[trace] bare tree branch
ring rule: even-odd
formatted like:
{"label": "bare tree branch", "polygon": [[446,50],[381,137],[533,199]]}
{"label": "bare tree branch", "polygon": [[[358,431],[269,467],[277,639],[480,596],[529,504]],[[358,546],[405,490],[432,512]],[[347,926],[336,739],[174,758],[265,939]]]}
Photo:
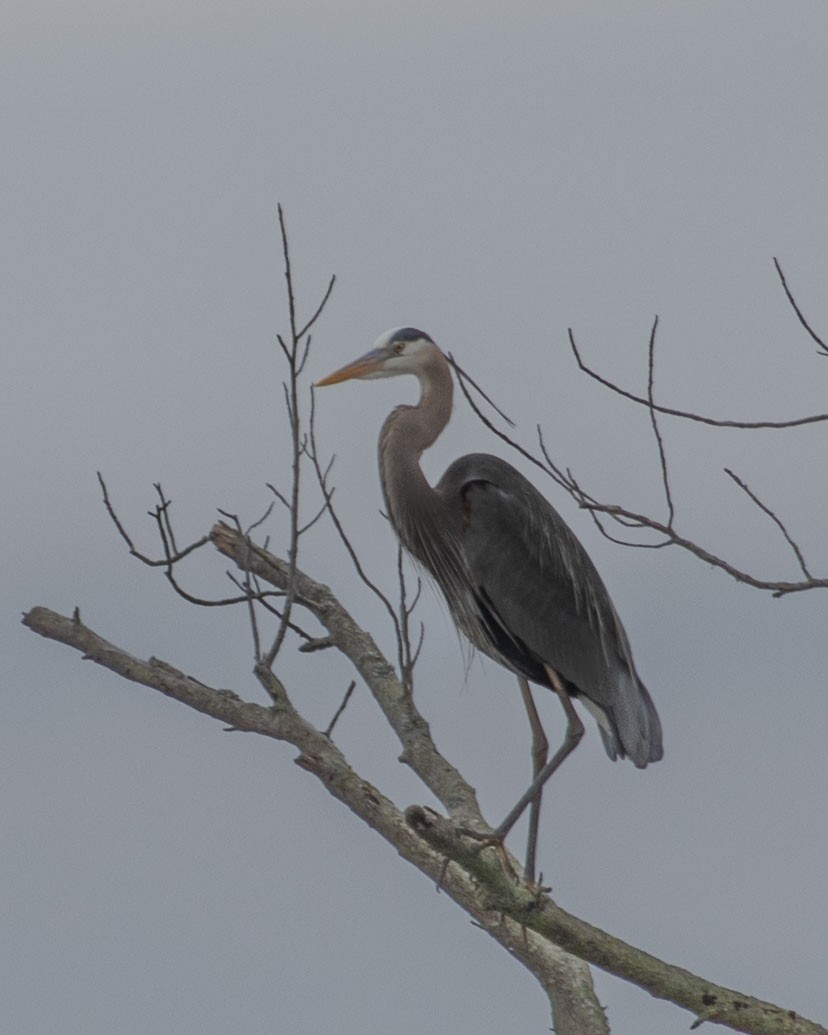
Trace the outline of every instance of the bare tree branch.
{"label": "bare tree branch", "polygon": [[[818,578],[810,577],[797,582],[761,579],[739,568],[717,555],[679,534],[674,529],[646,515],[634,512],[613,504],[606,504],[595,502],[582,502],[581,506],[595,514],[604,514],[622,523],[629,522],[631,527],[648,529],[661,533],[666,539],[655,546],[675,545],[692,554],[705,563],[720,569],[736,580],[758,589],[769,591],[776,597],[818,588],[828,588],[828,578]],[[574,493],[580,491],[573,485]]]}
{"label": "bare tree branch", "polygon": [[[327,790],[396,848],[400,855],[425,873],[485,930],[538,978],[552,999],[557,1032],[608,1032],[605,1018],[594,997],[588,969],[578,960],[584,960],[691,1011],[696,1018],[752,1035],[828,1035],[828,1030],[789,1011],[720,986],[660,960],[563,911],[542,888],[511,880],[504,872],[497,853],[463,836],[453,824],[423,806],[411,806],[404,814],[374,786],[360,777],[328,735],[306,722],[291,704],[287,691],[269,667],[260,663],[255,671],[275,703],[269,708],[243,701],[231,691],[215,689],[155,658],[144,662],[102,638],[82,623],[78,613],[71,619],[37,606],[24,616],[24,624],[41,635],[71,646],[90,660],[131,681],[145,685],[224,723],[229,729],[257,733],[292,744],[301,751],[296,763],[318,777]],[[366,670],[386,669],[379,682],[394,680],[389,665],[328,590],[296,570],[296,601],[327,617],[333,640],[353,653],[369,643],[373,652]],[[249,554],[261,577],[283,582],[290,576],[288,563],[254,549]],[[231,557],[240,551],[237,532],[227,526],[217,526],[212,535],[217,547]],[[406,711],[410,697],[399,684],[393,707]],[[584,999],[592,1006],[589,1022],[584,1020]],[[430,741],[427,728],[420,727],[415,736]]]}
{"label": "bare tree branch", "polygon": [[[743,480],[725,467],[725,472],[760,510],[774,521],[793,553],[804,578],[800,580],[770,580],[744,571],[676,530],[676,512],[671,489],[671,478],[664,441],[658,418],[659,414],[675,416],[717,427],[747,430],[795,428],[828,420],[828,413],[785,421],[745,421],[721,420],[663,406],[655,401],[655,347],[659,319],[655,316],[648,341],[648,380],[646,397],[641,397],[624,389],[589,367],[582,358],[572,330],[568,332],[571,347],[580,370],[611,391],[647,408],[658,453],[662,487],[667,507],[667,523],[623,506],[602,501],[582,487],[570,469],[564,468],[553,460],[546,447],[541,427],[537,427],[537,434],[541,459],[498,428],[479,408],[466,387],[466,381],[473,385],[471,378],[454,363],[462,391],[471,408],[484,425],[511,448],[543,471],[581,507],[589,512],[601,534],[614,543],[636,548],[659,549],[668,546],[678,546],[704,562],[720,569],[736,580],[779,597],[808,590],[828,587],[828,578],[815,577],[810,570],[800,546],[794,541],[780,517],[751,491]],[[628,529],[646,529],[659,534],[658,541],[634,541],[611,534],[601,519],[602,515],[614,523]],[[787,297],[799,320],[812,338],[822,349],[826,346],[804,317],[787,283],[778,261],[773,259]],[[509,420],[488,396],[483,397],[503,419]]]}
{"label": "bare tree branch", "polygon": [[479,882],[490,909],[502,912],[518,923],[583,959],[642,988],[657,998],[667,999],[691,1011],[699,1021],[707,1021],[753,1035],[826,1035],[827,1029],[778,1006],[714,984],[688,971],[664,962],[567,913],[547,895],[508,878],[494,853],[480,851],[476,842],[463,837],[453,825],[431,810],[415,805],[406,810],[406,821],[434,850],[455,862]]}
{"label": "bare tree branch", "polygon": [[[660,413],[678,417],[716,427],[747,430],[766,429],[785,429],[808,425],[828,420],[828,413],[814,415],[782,421],[752,421],[718,419],[687,411],[677,409],[654,403],[654,408]],[[648,399],[620,387],[587,365],[582,358],[574,337],[574,333],[570,327],[568,333],[571,347],[580,370],[609,390],[642,406],[649,406]]]}

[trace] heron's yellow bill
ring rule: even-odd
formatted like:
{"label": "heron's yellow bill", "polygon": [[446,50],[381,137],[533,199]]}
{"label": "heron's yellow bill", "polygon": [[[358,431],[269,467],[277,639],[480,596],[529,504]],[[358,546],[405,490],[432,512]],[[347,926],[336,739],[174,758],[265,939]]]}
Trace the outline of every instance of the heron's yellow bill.
{"label": "heron's yellow bill", "polygon": [[386,357],[384,352],[375,349],[328,375],[315,383],[315,387],[322,387],[342,382],[350,379],[361,378],[376,372],[382,365]]}

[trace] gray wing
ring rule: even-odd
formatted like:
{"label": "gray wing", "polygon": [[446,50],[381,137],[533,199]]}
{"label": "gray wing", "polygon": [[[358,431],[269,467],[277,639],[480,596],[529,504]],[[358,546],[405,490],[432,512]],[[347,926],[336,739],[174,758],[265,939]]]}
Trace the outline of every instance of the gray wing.
{"label": "gray wing", "polygon": [[506,462],[486,454],[472,454],[452,463],[435,489],[461,508],[462,546],[467,572],[491,633],[489,645],[477,644],[502,662],[539,682],[548,682],[542,668],[544,662],[556,670],[596,716],[609,757],[628,755],[640,768],[662,757],[661,727],[651,698],[636,673],[627,637],[605,587],[591,559],[562,518],[526,478]]}

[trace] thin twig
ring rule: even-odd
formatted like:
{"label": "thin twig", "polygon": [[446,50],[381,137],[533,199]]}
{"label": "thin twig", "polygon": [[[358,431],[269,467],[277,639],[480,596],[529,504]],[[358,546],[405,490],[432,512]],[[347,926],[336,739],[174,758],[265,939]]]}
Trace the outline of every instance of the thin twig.
{"label": "thin twig", "polygon": [[332,502],[333,490],[328,487],[327,480],[331,467],[332,461],[323,469],[320,461],[316,438],[315,409],[315,393],[312,388],[311,395],[308,441],[306,451],[316,475],[318,485],[325,501],[325,507],[360,579],[382,604],[390,618],[396,639],[398,663],[401,681],[405,682],[406,655],[405,650],[405,638],[399,617],[389,598],[366,573]]}
{"label": "thin twig", "polygon": [[763,501],[759,499],[743,480],[730,469],[726,467],[725,472],[749,497],[755,505],[767,515],[776,524],[795,556],[802,572],[806,579],[812,581],[813,577],[806,564],[803,553],[798,545],[789,534],[784,524],[774,511],[769,508]]}
{"label": "thin twig", "polygon": [[477,383],[457,362],[452,353],[448,353],[447,358],[450,364],[455,370],[458,376],[458,382],[463,386],[467,381],[478,393],[510,427],[514,428],[516,425],[493,401],[490,397]]}
{"label": "thin twig", "polygon": [[828,346],[820,336],[818,336],[804,316],[800,308],[788,286],[787,281],[780,264],[776,257],[773,257],[773,262],[787,298],[799,321],[808,334],[821,350],[820,355],[828,355]]}
{"label": "thin twig", "polygon": [[[721,420],[657,404],[653,406],[659,413],[678,417],[716,427],[745,430],[764,429],[783,429],[797,427],[828,421],[828,413],[781,421],[752,421]],[[570,345],[580,370],[609,390],[640,405],[649,407],[648,399],[622,388],[587,365],[582,358],[576,343],[571,327],[568,331]]]}
{"label": "thin twig", "polygon": [[[312,315],[298,333],[298,337],[302,338],[309,332],[320,316],[330,298],[336,282],[336,276],[334,273],[331,277],[321,301]],[[304,366],[305,361],[307,357],[307,349],[305,354],[302,358],[300,366]]]}
{"label": "thin twig", "polygon": [[675,514],[668,474],[668,469],[664,445],[656,414],[654,398],[654,368],[656,335],[659,319],[656,314],[651,330],[648,346],[648,381],[647,394],[649,414],[652,428],[657,444],[664,492],[668,513],[667,527],[672,527]]}
{"label": "thin twig", "polygon": [[290,506],[290,504],[288,500],[280,490],[271,483],[267,481],[266,485],[267,487],[288,510]]}
{"label": "thin twig", "polygon": [[160,483],[154,483],[154,487],[159,498],[160,504],[158,510],[158,515],[164,526],[166,536],[170,545],[171,554],[174,555],[178,553],[175,538],[174,530],[169,515],[169,510],[173,501],[166,498],[161,485]]}
{"label": "thin twig", "polygon": [[[459,378],[458,382],[466,400],[475,414],[489,430],[522,456],[556,481],[559,481],[559,476],[554,470],[546,467],[541,461],[522,446],[499,429],[492,422],[479,408],[468,391],[463,380]],[[499,414],[498,408],[493,406]]]}
{"label": "thin twig", "polygon": [[413,672],[416,659],[412,651],[410,636],[410,617],[420,595],[421,583],[419,579],[414,603],[409,606],[407,599],[407,584],[404,567],[402,546],[398,542],[397,557],[397,571],[399,591],[399,603],[398,612],[400,632],[400,662],[401,680],[409,691],[413,691]]}
{"label": "thin twig", "polygon": [[331,738],[335,726],[341,716],[344,712],[348,704],[352,694],[356,686],[356,682],[352,680],[349,685],[346,691],[343,699],[333,716],[328,726],[323,732],[326,737]]}
{"label": "thin twig", "polygon": [[[277,340],[287,361],[289,378],[283,385],[290,432],[291,466],[291,490],[288,498],[271,486],[272,491],[288,509],[290,517],[289,537],[287,555],[290,572],[295,573],[297,566],[300,536],[318,520],[319,514],[303,525],[300,519],[300,490],[302,463],[305,447],[301,430],[299,379],[308,357],[311,343],[309,331],[319,318],[331,296],[336,278],[332,276],[320,301],[305,324],[298,327],[291,257],[283,208],[279,204],[278,213],[289,315],[290,334],[288,343],[281,335],[277,335]],[[284,608],[275,637],[263,660],[267,666],[272,666],[288,632],[294,600],[293,576],[290,577],[285,598]]]}
{"label": "thin twig", "polygon": [[312,528],[321,518],[325,513],[327,508],[327,504],[322,504],[316,514],[303,525],[300,528],[298,533],[300,537]]}
{"label": "thin twig", "polygon": [[100,472],[96,472],[98,481],[102,491],[104,504],[109,516],[128,548],[131,555],[149,567],[164,567],[171,563],[176,563],[203,546],[210,542],[209,536],[204,536],[168,557],[156,560],[144,554],[136,549],[132,540],[119,518],[110,500],[106,484]]}
{"label": "thin twig", "polygon": [[[585,491],[579,484],[568,467],[565,472],[552,459],[547,449],[542,430],[538,425],[539,447],[556,481],[570,496],[579,507],[587,510],[601,535],[614,544],[636,548],[655,549],[671,544],[669,539],[655,543],[650,543],[621,539],[608,532],[593,509],[593,505],[599,505],[597,500]],[[638,522],[628,520],[622,515],[613,515],[613,519],[620,525],[631,528],[641,527]]]}
{"label": "thin twig", "polygon": [[[245,534],[238,517],[219,510],[222,515],[232,521],[237,531],[247,545],[247,562],[244,566],[243,588],[247,597],[248,615],[254,649],[254,656],[257,666],[261,661],[262,657],[261,646],[261,641],[255,607],[253,586],[249,560],[250,556],[250,542],[249,531]],[[268,509],[272,509],[273,503]]]}

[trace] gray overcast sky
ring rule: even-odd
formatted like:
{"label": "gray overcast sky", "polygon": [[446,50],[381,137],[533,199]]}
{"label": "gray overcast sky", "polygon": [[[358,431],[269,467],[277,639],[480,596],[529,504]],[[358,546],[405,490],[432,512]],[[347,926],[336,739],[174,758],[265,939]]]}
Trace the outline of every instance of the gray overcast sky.
{"label": "gray overcast sky", "polygon": [[[234,735],[148,690],[121,683],[19,626],[19,612],[39,602],[65,612],[78,603],[91,627],[141,656],[158,655],[211,683],[255,696],[244,616],[193,611],[126,555],[102,509],[93,472],[103,469],[122,515],[149,548],[153,480],[174,496],[182,538],[207,530],[219,505],[253,519],[269,499],[264,482],[287,479],[276,332],[285,326],[275,204],[286,206],[302,303],[313,305],[332,271],[340,278],[311,362],[315,378],[361,352],[389,325],[421,325],[495,393],[528,444],[539,421],[555,454],[598,494],[639,508],[658,507],[658,466],[645,418],[581,377],[566,350],[570,325],[592,361],[633,388],[644,385],[646,338],[654,312],[660,314],[659,386],[665,401],[726,416],[785,417],[825,410],[827,368],[788,311],[770,262],[777,254],[813,323],[827,332],[828,5],[816,3],[293,3],[43,3],[7,4],[1,41],[4,374],[0,382],[4,495],[2,798],[2,1028],[18,1035],[180,1033],[544,1032],[550,1020],[535,984],[429,885],[292,764],[289,748]],[[548,794],[540,862],[561,906],[671,961],[826,1022],[826,732],[824,596],[813,593],[773,602],[682,556],[613,547],[548,483],[542,487],[574,527],[605,575],[665,724],[666,760],[643,773],[605,759],[594,726]],[[784,516],[818,573],[825,573],[825,429],[747,436],[665,424],[682,529],[736,562],[773,578],[797,574],[779,535],[721,474],[729,464]],[[529,736],[512,681],[486,662],[465,673],[455,637],[429,595],[429,636],[417,694],[442,748],[465,769],[495,822],[524,788]],[[373,445],[383,415],[414,386],[395,381],[341,386],[318,395],[320,437],[338,455],[339,507],[372,573],[390,579],[394,547],[382,520]],[[403,804],[429,799],[396,760],[397,748],[362,691],[341,723],[341,744],[355,765]],[[689,1016],[599,973],[599,990],[617,1032],[684,1033]],[[282,673],[311,718],[326,723],[350,675],[334,658],[286,659]],[[391,645],[376,606],[356,588],[346,559],[326,531],[303,561]],[[459,453],[498,446],[462,409],[425,463],[432,477]],[[221,562],[207,556],[191,568],[193,587],[223,592]]]}

